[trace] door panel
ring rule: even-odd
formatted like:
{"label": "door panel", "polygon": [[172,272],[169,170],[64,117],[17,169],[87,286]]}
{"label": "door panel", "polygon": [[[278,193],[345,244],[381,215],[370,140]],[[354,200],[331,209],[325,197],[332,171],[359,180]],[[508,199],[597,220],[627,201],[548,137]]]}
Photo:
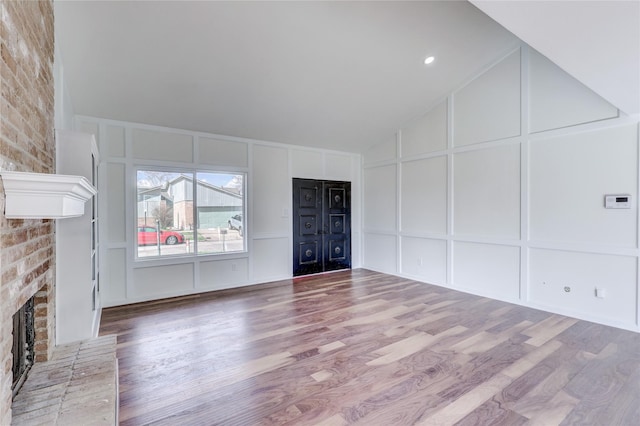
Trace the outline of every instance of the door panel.
{"label": "door panel", "polygon": [[309,182],[302,183],[298,190],[299,198],[299,204],[300,208],[309,208],[314,209],[318,207],[318,200],[319,202],[318,193],[319,188],[315,186],[315,181],[307,181]]}
{"label": "door panel", "polygon": [[333,262],[340,261],[344,261],[346,257],[346,252],[345,247],[346,243],[345,240],[330,240],[329,243],[329,252],[328,250],[329,257],[329,261]]}
{"label": "door panel", "polygon": [[318,249],[318,242],[308,242],[299,244],[299,265],[316,265],[320,262],[318,256],[320,252]]}
{"label": "door panel", "polygon": [[322,261],[322,186],[313,180],[294,179],[293,192],[293,224],[294,236],[293,265],[294,275],[302,275],[322,272],[323,268]]}
{"label": "door panel", "polygon": [[[330,187],[329,190],[328,204],[330,209],[342,209],[346,208],[346,195],[345,197],[346,189],[344,188],[340,188]],[[330,184],[333,186],[334,184]]]}
{"label": "door panel", "polygon": [[323,185],[325,196],[323,223],[324,228],[326,232],[324,240],[325,244],[324,249],[324,270],[328,271],[342,269],[347,269],[351,267],[351,249],[350,238],[351,232],[350,225],[351,221],[350,204],[350,194],[351,184],[348,182],[337,182],[325,181]]}
{"label": "door panel", "polygon": [[319,235],[318,223],[319,225],[318,215],[305,214],[307,215],[300,215],[300,225],[299,234],[302,236]]}
{"label": "door panel", "polygon": [[333,214],[329,216],[330,232],[332,234],[340,234],[344,233],[345,214]]}
{"label": "door panel", "polygon": [[302,179],[293,179],[293,217],[294,243],[293,275],[297,276],[339,269],[347,269],[351,267],[350,217],[350,182],[321,181]]}

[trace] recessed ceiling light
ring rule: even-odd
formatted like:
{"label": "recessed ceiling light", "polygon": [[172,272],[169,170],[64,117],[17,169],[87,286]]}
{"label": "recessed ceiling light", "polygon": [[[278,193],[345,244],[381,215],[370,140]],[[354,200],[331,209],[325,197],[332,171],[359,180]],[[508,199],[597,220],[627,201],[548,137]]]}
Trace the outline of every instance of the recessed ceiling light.
{"label": "recessed ceiling light", "polygon": [[435,58],[434,56],[429,56],[425,58],[424,63],[426,65],[430,64],[434,62]]}

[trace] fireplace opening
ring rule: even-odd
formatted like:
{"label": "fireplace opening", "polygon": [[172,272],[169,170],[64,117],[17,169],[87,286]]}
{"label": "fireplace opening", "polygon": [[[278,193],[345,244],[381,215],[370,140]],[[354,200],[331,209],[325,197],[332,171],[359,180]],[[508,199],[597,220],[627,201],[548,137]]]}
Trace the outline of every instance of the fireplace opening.
{"label": "fireplace opening", "polygon": [[12,350],[13,364],[12,369],[13,373],[12,392],[14,397],[19,392],[20,388],[26,379],[29,371],[34,362],[35,331],[34,320],[35,313],[34,310],[34,299],[32,296],[13,316],[13,345]]}

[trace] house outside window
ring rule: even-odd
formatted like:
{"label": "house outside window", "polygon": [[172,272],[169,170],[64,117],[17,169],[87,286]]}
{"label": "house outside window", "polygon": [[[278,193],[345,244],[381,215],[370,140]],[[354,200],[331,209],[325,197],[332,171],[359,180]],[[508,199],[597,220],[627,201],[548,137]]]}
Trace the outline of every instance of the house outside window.
{"label": "house outside window", "polygon": [[245,186],[246,178],[243,173],[199,171],[167,171],[143,169],[137,171],[137,202],[136,215],[137,243],[137,259],[170,256],[211,255],[245,251],[246,244],[244,233]]}

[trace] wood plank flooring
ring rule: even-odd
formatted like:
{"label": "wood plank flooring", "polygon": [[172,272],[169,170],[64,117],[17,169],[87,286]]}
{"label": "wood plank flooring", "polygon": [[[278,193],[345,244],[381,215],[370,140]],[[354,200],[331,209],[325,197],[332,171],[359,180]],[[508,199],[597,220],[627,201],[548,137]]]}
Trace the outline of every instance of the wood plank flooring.
{"label": "wood plank flooring", "polygon": [[379,425],[640,425],[640,334],[500,302],[366,270],[356,270],[288,280],[255,291],[231,290],[159,302],[107,309],[103,312],[101,334],[116,334],[120,373],[120,420],[122,425],[345,425],[350,424]]}

